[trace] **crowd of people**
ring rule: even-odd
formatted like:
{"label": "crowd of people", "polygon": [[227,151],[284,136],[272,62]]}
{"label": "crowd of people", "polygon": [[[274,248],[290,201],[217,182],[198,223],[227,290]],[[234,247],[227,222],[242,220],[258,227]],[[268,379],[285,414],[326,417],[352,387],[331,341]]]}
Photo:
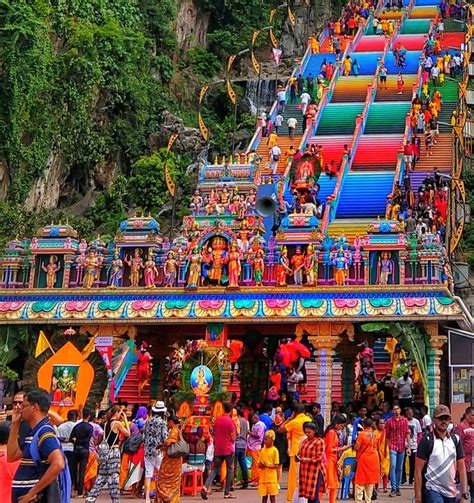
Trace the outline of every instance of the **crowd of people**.
{"label": "crowd of people", "polygon": [[415,501],[452,503],[461,493],[461,500],[470,501],[471,468],[474,439],[474,408],[468,407],[459,424],[453,425],[449,408],[439,404],[429,416],[427,407],[402,406],[402,401],[384,402],[382,409],[360,405],[357,413],[354,401],[342,407],[337,401],[332,403],[327,426],[319,404],[289,400],[267,400],[260,408],[257,404],[227,403],[208,431],[201,427],[191,433],[162,401],[138,409],[133,419],[117,404],[95,417],[91,410],[70,411],[66,421],[51,411],[49,393],[39,389],[15,396],[11,420],[0,422],[1,502],[62,501],[61,473],[69,469],[74,490],[89,503],[95,502],[106,482],[112,503],[119,502],[122,489],[131,489],[134,496],[160,502],[179,502],[182,474],[197,470],[205,473],[200,497],[207,501],[211,492],[223,488],[223,499],[234,499],[236,490],[256,488],[263,502],[275,503],[281,491],[283,470],[288,467],[286,500],[318,502],[328,497],[330,503],[334,503],[342,483],[350,483],[349,493],[357,501],[369,503],[382,491],[392,497],[398,497],[403,484],[414,484]]}

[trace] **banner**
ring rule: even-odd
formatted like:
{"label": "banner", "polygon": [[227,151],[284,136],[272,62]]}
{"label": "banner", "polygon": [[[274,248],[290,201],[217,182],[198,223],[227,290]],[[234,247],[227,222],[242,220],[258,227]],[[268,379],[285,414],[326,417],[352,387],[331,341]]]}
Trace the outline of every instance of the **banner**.
{"label": "banner", "polygon": [[254,46],[257,39],[259,35],[260,31],[261,30],[256,30],[258,31],[253,32],[252,39],[252,46]]}
{"label": "banner", "polygon": [[237,56],[236,54],[229,56],[227,64],[227,72],[230,72],[230,70]]}
{"label": "banner", "polygon": [[209,85],[206,85],[201,88],[199,98],[199,104],[201,104],[209,88]]}
{"label": "banner", "polygon": [[173,145],[178,137],[178,135],[176,134],[174,134],[170,136],[167,147],[167,153],[169,153]]}
{"label": "banner", "polygon": [[278,66],[280,63],[282,55],[282,50],[277,48],[272,48],[273,59],[274,61],[276,66]]}
{"label": "banner", "polygon": [[228,96],[229,94],[229,98],[233,105],[235,106],[237,102],[237,96],[232,86],[230,79],[227,79],[226,81]]}
{"label": "banner", "polygon": [[277,49],[279,44],[278,41],[274,35],[272,29],[269,30],[269,35],[272,46],[276,49]]}
{"label": "banner", "polygon": [[275,15],[277,11],[277,9],[272,9],[270,12],[269,16],[269,20],[270,24],[272,22]]}
{"label": "banner", "polygon": [[112,345],[113,339],[112,337],[97,337],[95,340],[95,348],[97,352],[99,352],[102,357],[107,370],[108,371],[112,371],[112,359],[113,349]]}
{"label": "banner", "polygon": [[291,10],[290,6],[288,4],[288,16],[290,23],[294,26],[296,26],[296,19],[294,15]]}
{"label": "banner", "polygon": [[256,75],[260,75],[260,65],[258,61],[255,56],[254,52],[252,50],[251,56],[251,60],[256,73],[258,74]]}
{"label": "banner", "polygon": [[198,114],[198,123],[201,135],[203,139],[207,142],[209,138],[209,131],[202,118],[201,111],[199,111]]}

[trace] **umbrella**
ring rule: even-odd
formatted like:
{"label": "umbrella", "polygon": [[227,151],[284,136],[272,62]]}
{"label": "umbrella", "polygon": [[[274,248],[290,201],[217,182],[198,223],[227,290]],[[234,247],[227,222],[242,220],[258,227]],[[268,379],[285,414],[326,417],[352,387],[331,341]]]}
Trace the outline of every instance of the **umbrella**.
{"label": "umbrella", "polygon": [[311,354],[309,350],[305,345],[300,342],[295,340],[287,344],[288,349],[290,349],[290,353],[291,352],[295,354],[295,360],[296,358],[296,352],[299,352],[303,358],[308,358],[312,355]]}

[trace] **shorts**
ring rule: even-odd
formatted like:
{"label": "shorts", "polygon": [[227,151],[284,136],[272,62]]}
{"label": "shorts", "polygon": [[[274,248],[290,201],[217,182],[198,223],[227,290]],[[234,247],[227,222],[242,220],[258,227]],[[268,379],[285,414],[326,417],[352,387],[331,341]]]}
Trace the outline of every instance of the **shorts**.
{"label": "shorts", "polygon": [[407,163],[412,163],[413,161],[413,155],[404,155],[403,158],[404,158],[404,162]]}
{"label": "shorts", "polygon": [[278,487],[278,483],[269,483],[259,482],[258,489],[258,494],[260,497],[269,496],[277,496],[279,493]]}
{"label": "shorts", "polygon": [[380,82],[386,83],[387,81],[387,76],[380,76]]}
{"label": "shorts", "polygon": [[163,457],[163,453],[157,453],[155,456],[151,457],[144,457],[145,471],[145,477],[148,478],[153,478],[154,472],[159,470],[162,462]]}

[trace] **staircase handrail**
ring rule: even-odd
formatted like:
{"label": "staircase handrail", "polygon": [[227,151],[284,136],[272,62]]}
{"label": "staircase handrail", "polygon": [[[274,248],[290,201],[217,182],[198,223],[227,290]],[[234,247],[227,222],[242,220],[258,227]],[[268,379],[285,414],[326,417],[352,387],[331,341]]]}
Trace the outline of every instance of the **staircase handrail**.
{"label": "staircase handrail", "polygon": [[[330,101],[334,92],[337,80],[342,70],[342,62],[345,58],[347,54],[353,50],[355,39],[361,34],[363,30],[362,26],[359,26],[357,33],[353,40],[348,43],[339,61],[337,61],[336,67],[328,86],[324,88],[323,95],[319,104],[315,118],[310,127],[306,128],[301,140],[299,147],[298,147],[301,152],[303,152],[312,135],[316,134],[317,128],[320,122],[324,108]],[[289,162],[285,170],[285,178],[287,175],[291,167],[291,162]]]}
{"label": "staircase handrail", "polygon": [[324,213],[321,225],[322,233],[326,232],[327,228],[334,218],[338,207],[341,192],[345,179],[346,175],[351,169],[353,161],[359,140],[365,129],[369,113],[370,107],[374,100],[377,92],[377,81],[375,81],[375,85],[368,85],[368,88],[363,110],[356,120],[357,121],[351,144],[350,157],[346,155],[343,158],[343,162],[340,169],[334,190],[332,195],[328,196],[327,203]]}
{"label": "staircase handrail", "polygon": [[132,341],[126,341],[124,344],[126,347],[122,352],[118,360],[117,365],[114,370],[115,375],[114,376],[115,387],[114,391],[116,397],[119,392],[127,376],[129,371],[135,362],[137,357],[135,343]]}
{"label": "staircase handrail", "polygon": [[[355,128],[351,145],[351,157],[343,160],[335,187],[332,195],[327,197],[328,201],[323,217],[321,227],[324,233],[328,226],[335,216],[339,202],[340,195],[344,180],[346,175],[352,167],[354,156],[360,137],[364,132],[368,117],[370,106],[375,99],[377,91],[380,70],[387,54],[390,44],[390,38],[385,45],[384,50],[379,62],[371,85],[369,85],[364,106],[361,116],[357,117],[358,121]],[[393,38],[395,34],[395,30],[391,37]]]}
{"label": "staircase handrail", "polygon": [[[403,155],[398,155],[398,157],[392,189],[392,194],[395,189],[395,185],[397,182],[401,184],[404,174],[405,164],[403,159]],[[411,103],[417,97],[421,89],[421,83],[422,65],[420,60],[420,64],[418,69],[417,76],[412,88],[412,94]],[[404,134],[402,142],[402,146],[406,144],[410,140],[411,136],[410,113],[408,113],[406,117],[405,128]]]}

